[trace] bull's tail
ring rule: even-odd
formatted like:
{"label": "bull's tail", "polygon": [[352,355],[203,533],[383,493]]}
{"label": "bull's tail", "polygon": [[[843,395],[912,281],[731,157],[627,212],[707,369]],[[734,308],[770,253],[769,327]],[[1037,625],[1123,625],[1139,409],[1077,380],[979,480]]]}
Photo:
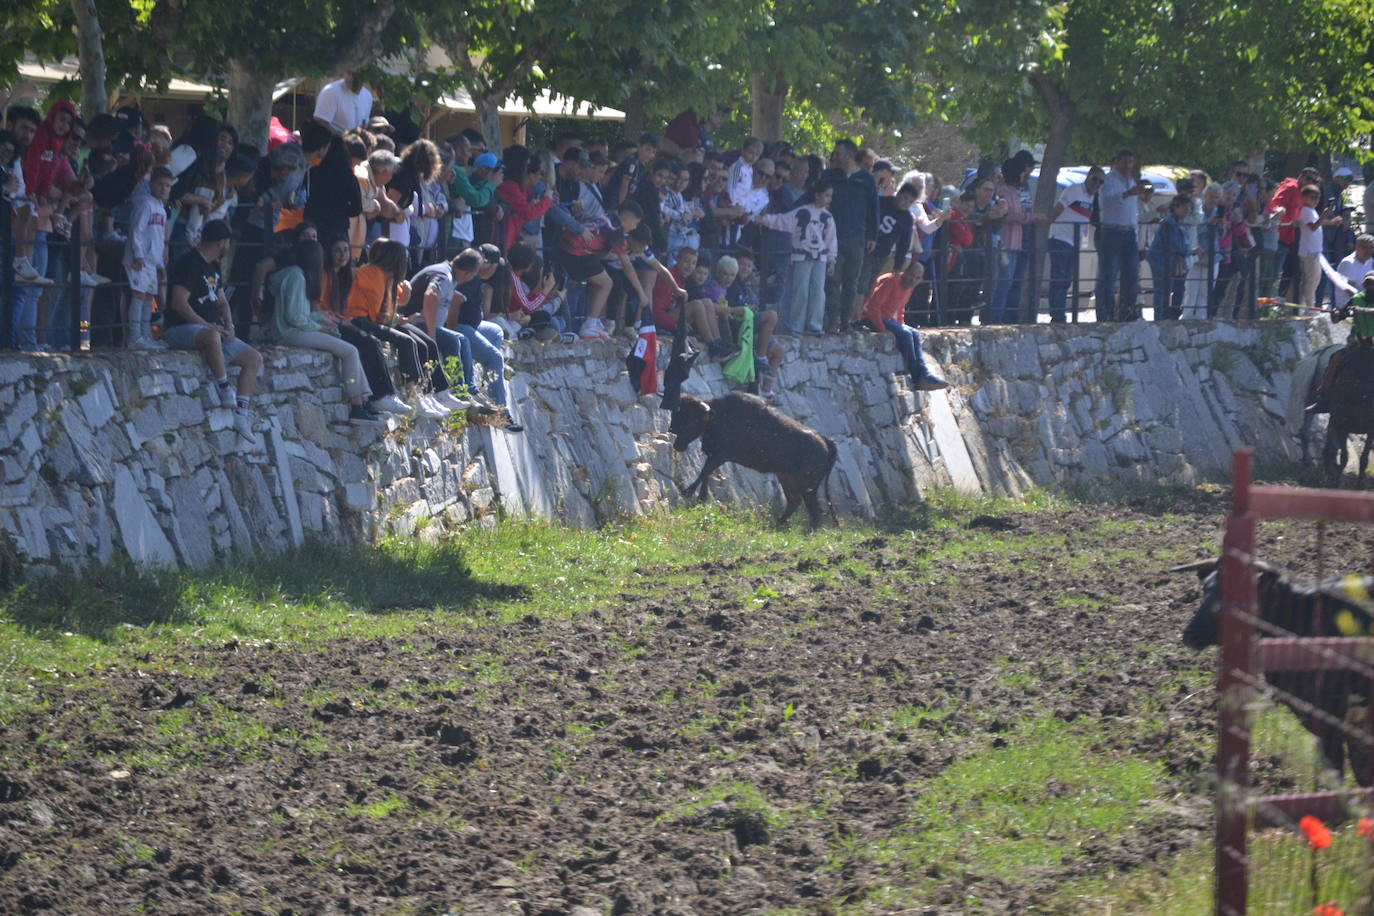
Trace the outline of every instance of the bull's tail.
{"label": "bull's tail", "polygon": [[838,459],[838,449],[834,441],[826,437],[829,460],[822,482],[825,490],[828,511],[834,523],[838,529],[840,523],[830,496],[829,478]]}

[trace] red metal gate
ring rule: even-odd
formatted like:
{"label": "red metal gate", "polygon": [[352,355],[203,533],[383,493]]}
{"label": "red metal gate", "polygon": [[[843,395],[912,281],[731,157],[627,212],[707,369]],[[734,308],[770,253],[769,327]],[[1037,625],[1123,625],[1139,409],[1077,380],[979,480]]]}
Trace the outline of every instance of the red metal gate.
{"label": "red metal gate", "polygon": [[[1220,670],[1218,684],[1218,737],[1216,807],[1216,913],[1222,916],[1245,916],[1251,878],[1247,844],[1250,830],[1292,825],[1308,814],[1334,826],[1349,818],[1353,807],[1366,807],[1373,799],[1369,789],[1341,789],[1301,794],[1252,796],[1250,775],[1252,710],[1259,690],[1275,691],[1263,679],[1264,673],[1353,671],[1366,677],[1374,676],[1374,638],[1330,633],[1311,636],[1262,636],[1261,631],[1273,634],[1274,628],[1264,624],[1258,596],[1255,545],[1256,523],[1265,519],[1374,523],[1374,494],[1287,487],[1250,485],[1252,451],[1239,449],[1234,456],[1233,506],[1226,523],[1221,564]],[[1367,741],[1372,733],[1368,717],[1362,723],[1360,739]]]}

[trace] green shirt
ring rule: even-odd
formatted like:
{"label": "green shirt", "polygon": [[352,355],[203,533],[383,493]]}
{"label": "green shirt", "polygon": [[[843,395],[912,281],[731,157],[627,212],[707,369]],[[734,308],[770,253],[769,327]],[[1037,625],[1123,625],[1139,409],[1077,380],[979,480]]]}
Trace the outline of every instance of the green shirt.
{"label": "green shirt", "polygon": [[265,336],[272,342],[281,343],[289,336],[297,332],[314,331],[333,333],[332,329],[324,326],[318,313],[313,311],[306,296],[306,285],[303,271],[298,267],[291,267],[273,272],[268,282],[276,303],[264,329]]}
{"label": "green shirt", "polygon": [[471,207],[475,209],[482,209],[491,203],[497,186],[489,181],[483,181],[474,185],[465,170],[457,167],[454,171],[454,178],[450,187],[450,196],[461,198]]}
{"label": "green shirt", "polygon": [[[1374,314],[1368,313],[1352,312],[1353,317],[1352,336],[1374,338]],[[1363,290],[1354,295],[1348,303],[1348,307],[1353,309],[1368,308],[1367,301],[1367,293]]]}

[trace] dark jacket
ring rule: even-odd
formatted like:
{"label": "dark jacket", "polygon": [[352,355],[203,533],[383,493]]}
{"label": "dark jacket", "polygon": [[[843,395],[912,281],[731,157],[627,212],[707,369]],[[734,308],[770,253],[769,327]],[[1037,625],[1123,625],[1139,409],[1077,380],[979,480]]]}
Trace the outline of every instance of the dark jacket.
{"label": "dark jacket", "polygon": [[836,220],[837,236],[841,241],[861,236],[867,241],[875,241],[877,233],[878,198],[876,182],[871,174],[862,168],[847,176],[839,168],[828,168],[821,174],[821,181],[832,185],[836,189],[829,209]]}
{"label": "dark jacket", "polygon": [[331,140],[324,156],[319,164],[310,169],[308,177],[309,193],[304,206],[304,217],[322,227],[344,222],[361,213],[361,194],[357,179],[354,174],[351,158],[340,137],[335,136]]}

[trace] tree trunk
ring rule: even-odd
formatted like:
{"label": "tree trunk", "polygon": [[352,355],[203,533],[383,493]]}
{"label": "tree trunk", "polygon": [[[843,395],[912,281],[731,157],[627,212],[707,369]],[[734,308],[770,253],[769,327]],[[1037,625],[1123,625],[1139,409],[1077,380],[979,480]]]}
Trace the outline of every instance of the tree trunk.
{"label": "tree trunk", "polygon": [[645,130],[646,116],[646,92],[642,86],[633,91],[626,102],[625,113],[625,119],[623,124],[624,136],[630,139],[634,139]]}
{"label": "tree trunk", "polygon": [[108,112],[108,100],[106,90],[106,69],[103,51],[103,37],[95,0],[70,0],[77,28],[78,55],[82,89],[81,112],[84,119],[88,121],[97,115]]}
{"label": "tree trunk", "polygon": [[779,74],[769,75],[756,74],[751,77],[752,116],[752,134],[765,142],[775,141],[783,139],[783,112],[789,86]]}
{"label": "tree trunk", "polygon": [[486,142],[488,150],[500,157],[504,145],[500,121],[499,107],[502,99],[492,97],[486,93],[474,91],[475,87],[469,86],[469,92],[475,107],[478,120],[478,128]]}
{"label": "tree trunk", "polygon": [[231,60],[228,84],[229,96],[228,121],[237,128],[242,142],[254,145],[262,154],[266,154],[272,102],[272,92],[279,78],[276,74],[264,73],[249,61],[236,58]]}
{"label": "tree trunk", "polygon": [[[1052,211],[1058,196],[1057,173],[1064,164],[1077,119],[1076,105],[1064,96],[1053,82],[1046,78],[1032,79],[1048,117],[1049,129],[1032,206],[1034,212],[1048,216]],[[1023,298],[1021,321],[1033,324],[1038,318],[1040,277],[1044,275],[1043,268],[1048,250],[1048,223],[1034,224],[1034,241],[1035,261],[1027,272],[1028,282],[1022,288],[1029,287],[1029,295]]]}

